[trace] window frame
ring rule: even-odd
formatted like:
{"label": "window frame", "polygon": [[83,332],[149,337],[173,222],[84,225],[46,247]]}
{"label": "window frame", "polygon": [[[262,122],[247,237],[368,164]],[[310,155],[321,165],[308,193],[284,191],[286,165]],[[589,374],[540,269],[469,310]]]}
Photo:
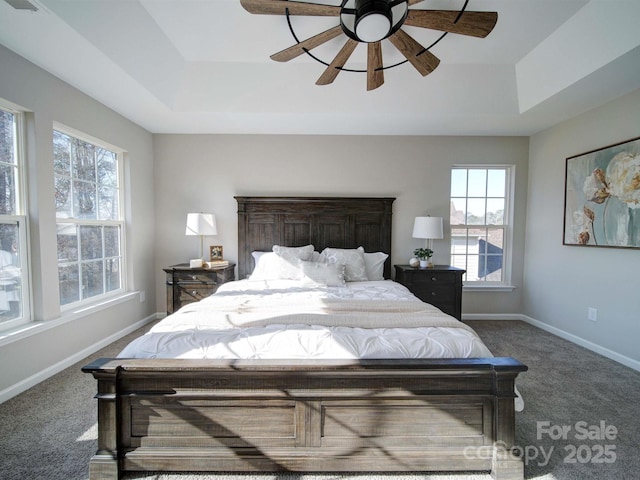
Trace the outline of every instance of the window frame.
{"label": "window frame", "polygon": [[[501,170],[505,172],[505,189],[503,225],[490,225],[486,224],[478,225],[450,223],[450,259],[451,265],[455,265],[454,261],[454,241],[453,230],[458,229],[471,230],[476,229],[503,230],[502,275],[502,280],[498,281],[474,280],[468,280],[465,272],[463,284],[465,288],[484,290],[510,290],[514,288],[511,283],[512,273],[513,235],[516,166],[512,164],[456,164],[451,167],[450,173],[452,178],[453,171],[463,169],[467,171],[474,170]],[[454,198],[463,198],[457,195],[453,196],[451,189],[451,179],[449,197],[452,205]],[[467,253],[455,255],[465,257],[465,265],[469,264],[468,258],[469,254]],[[468,189],[464,198],[470,199]],[[485,192],[485,200],[492,198]],[[481,198],[475,196],[473,198]]]}
{"label": "window frame", "polygon": [[16,160],[15,164],[16,172],[15,213],[10,215],[0,214],[0,224],[16,225],[19,231],[20,273],[20,289],[21,315],[17,318],[4,321],[0,323],[0,331],[7,331],[23,326],[32,322],[32,302],[30,256],[31,256],[27,201],[26,162],[26,148],[27,142],[26,133],[26,111],[18,106],[0,98],[0,109],[13,115],[15,124],[14,152]]}
{"label": "window frame", "polygon": [[[117,168],[118,214],[118,220],[107,220],[58,217],[56,211],[56,232],[59,225],[71,225],[79,228],[86,226],[119,227],[120,237],[119,242],[120,256],[120,287],[114,290],[80,299],[66,304],[62,304],[62,297],[59,304],[61,312],[71,312],[95,304],[99,304],[124,294],[128,291],[128,277],[126,263],[127,252],[126,243],[126,224],[125,205],[126,197],[124,175],[125,150],[100,139],[55,121],[52,130],[52,142],[55,131],[112,152],[116,154]],[[82,272],[78,271],[80,297],[82,297]],[[56,240],[56,260],[58,276],[60,272],[60,267],[65,263],[57,261],[57,238]],[[78,258],[78,260],[70,263],[79,265],[87,263],[87,259]],[[102,262],[108,259],[103,246]],[[57,175],[54,171],[53,176],[54,183]],[[103,281],[104,279],[105,271],[103,267]],[[80,237],[78,232],[78,242]]]}

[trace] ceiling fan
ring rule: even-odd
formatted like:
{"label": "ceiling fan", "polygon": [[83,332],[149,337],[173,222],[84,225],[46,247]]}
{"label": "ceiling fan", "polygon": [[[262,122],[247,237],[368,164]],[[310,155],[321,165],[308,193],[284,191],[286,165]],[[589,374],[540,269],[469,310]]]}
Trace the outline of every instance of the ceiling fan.
{"label": "ceiling fan", "polygon": [[[425,0],[341,0],[341,6],[285,0],[240,0],[243,7],[250,13],[292,16],[339,16],[340,24],[302,41],[298,41],[289,21],[289,27],[298,43],[271,56],[273,60],[285,62],[306,53],[327,66],[317,81],[316,85],[326,85],[332,83],[340,72],[359,43],[367,43],[367,90],[376,89],[384,83],[384,69],[399,65],[383,66],[381,41],[387,39],[393,44],[421,75],[425,76],[434,71],[441,61],[428,50],[449,33],[485,38],[492,30],[497,22],[498,12],[466,12],[467,0],[460,11],[408,9],[409,7]],[[346,35],[347,41],[330,63],[323,62],[309,53],[313,49],[342,34]],[[400,28],[404,25],[425,28],[444,32],[439,39],[426,48]]]}

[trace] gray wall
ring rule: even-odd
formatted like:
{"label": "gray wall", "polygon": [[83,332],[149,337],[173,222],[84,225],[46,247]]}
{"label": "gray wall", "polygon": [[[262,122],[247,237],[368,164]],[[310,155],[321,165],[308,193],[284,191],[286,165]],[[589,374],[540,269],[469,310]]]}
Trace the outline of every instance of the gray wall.
{"label": "gray wall", "polygon": [[[157,270],[160,274],[162,267],[197,257],[199,246],[197,238],[184,236],[186,213],[204,211],[216,214],[219,235],[205,239],[205,251],[209,245],[223,245],[225,258],[237,260],[237,223],[235,195],[395,196],[393,213],[392,263],[407,263],[414,248],[424,245],[424,241],[411,238],[414,217],[427,214],[444,217],[447,226],[449,217],[450,169],[453,164],[516,164],[516,220],[513,272],[514,292],[464,292],[463,313],[491,313],[512,314],[521,312],[522,276],[528,159],[528,139],[523,137],[431,137],[315,136],[205,135],[154,135],[156,186]],[[448,263],[449,238],[434,242],[434,263]],[[158,275],[157,310],[164,310],[164,287]]]}
{"label": "gray wall", "polygon": [[[148,132],[0,45],[0,97],[31,111],[28,118],[33,135],[28,144],[29,168],[27,175],[31,215],[30,232],[33,248],[32,258],[33,308],[36,320],[43,322],[38,333],[15,340],[15,336],[0,340],[0,400],[42,379],[43,372],[53,373],[83,352],[156,312],[155,285],[156,279],[154,243],[154,200],[152,135]],[[89,310],[82,313],[61,313],[59,306],[52,152],[52,129],[54,120],[127,150],[125,181],[132,193],[126,206],[127,214],[126,230],[128,242],[127,268],[132,280],[129,289],[146,290],[146,301],[141,303],[137,294],[127,300],[107,308]],[[54,327],[42,330],[42,325]]]}
{"label": "gray wall", "polygon": [[[640,91],[636,91],[608,104],[531,137],[526,242],[523,312],[542,326],[637,368],[640,367],[640,349],[637,344],[640,337],[640,249],[588,248],[562,245],[563,224],[565,158],[640,136]],[[587,307],[598,308],[598,319],[595,323],[587,319]]]}

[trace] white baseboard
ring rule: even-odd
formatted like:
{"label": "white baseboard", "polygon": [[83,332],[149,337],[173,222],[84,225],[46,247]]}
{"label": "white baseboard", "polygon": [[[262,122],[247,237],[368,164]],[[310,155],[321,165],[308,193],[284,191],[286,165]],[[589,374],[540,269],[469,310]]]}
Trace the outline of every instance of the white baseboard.
{"label": "white baseboard", "polygon": [[640,372],[640,362],[570,333],[525,315],[521,314],[466,314],[461,318],[466,321],[481,320],[520,320],[585,348],[617,362],[635,370]]}
{"label": "white baseboard", "polygon": [[520,315],[522,321],[530,324],[555,335],[585,348],[608,358],[637,371],[640,371],[640,362],[587,340],[570,333],[547,324],[525,315]]}
{"label": "white baseboard", "polygon": [[519,320],[523,320],[521,314],[509,313],[511,314],[463,314],[461,319],[465,321],[470,320],[504,320],[508,321]]}
{"label": "white baseboard", "polygon": [[160,318],[160,314],[155,313],[139,321],[120,331],[113,334],[61,361],[19,382],[1,391],[0,392],[0,404],[21,393],[41,382],[78,362],[115,341],[153,321]]}

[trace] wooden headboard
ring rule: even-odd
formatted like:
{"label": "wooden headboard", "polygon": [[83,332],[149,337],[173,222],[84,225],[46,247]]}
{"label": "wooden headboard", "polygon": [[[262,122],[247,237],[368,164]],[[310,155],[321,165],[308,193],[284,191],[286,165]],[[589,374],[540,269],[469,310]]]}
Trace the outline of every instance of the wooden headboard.
{"label": "wooden headboard", "polygon": [[252,197],[236,196],[238,207],[238,279],[246,278],[254,268],[252,251],[270,251],[273,245],[298,246],[313,244],[320,253],[325,247],[342,248],[355,248],[362,246],[368,252],[384,252],[390,255],[385,264],[384,273],[385,278],[391,278],[391,222],[393,198],[308,197]]}

